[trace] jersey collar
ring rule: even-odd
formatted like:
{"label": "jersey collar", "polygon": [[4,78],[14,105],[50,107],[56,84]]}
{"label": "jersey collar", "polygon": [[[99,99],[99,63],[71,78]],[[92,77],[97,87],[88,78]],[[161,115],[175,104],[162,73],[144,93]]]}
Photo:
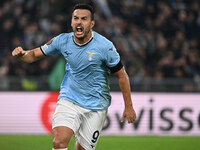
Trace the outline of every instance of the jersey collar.
{"label": "jersey collar", "polygon": [[92,30],[92,35],[88,41],[82,44],[80,44],[76,43],[73,37],[72,37],[75,44],[79,46],[83,46],[87,44],[92,41],[92,40],[94,36],[94,32]]}

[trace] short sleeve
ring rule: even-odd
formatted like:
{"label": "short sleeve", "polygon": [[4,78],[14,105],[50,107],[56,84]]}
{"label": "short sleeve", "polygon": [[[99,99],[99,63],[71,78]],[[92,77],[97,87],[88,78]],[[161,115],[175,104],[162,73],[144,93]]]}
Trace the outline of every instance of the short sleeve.
{"label": "short sleeve", "polygon": [[59,36],[57,36],[55,37],[48,42],[42,46],[41,47],[42,52],[46,55],[55,55],[60,54],[59,47]]}
{"label": "short sleeve", "polygon": [[106,60],[106,64],[108,67],[112,67],[116,66],[119,62],[120,61],[120,57],[114,45],[112,44],[110,44],[107,49],[106,52],[107,52],[106,55],[107,55]]}

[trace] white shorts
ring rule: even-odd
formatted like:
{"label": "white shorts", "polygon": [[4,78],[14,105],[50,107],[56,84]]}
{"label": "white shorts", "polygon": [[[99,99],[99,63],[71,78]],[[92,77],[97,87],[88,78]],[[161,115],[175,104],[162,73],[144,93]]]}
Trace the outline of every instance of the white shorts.
{"label": "white shorts", "polygon": [[53,117],[52,128],[54,128],[60,126],[65,126],[73,130],[75,135],[75,139],[79,142],[82,147],[87,150],[94,150],[100,134],[104,124],[107,114],[107,110],[99,111],[94,111],[83,108],[73,103],[66,100],[60,99],[57,103],[56,109]]}

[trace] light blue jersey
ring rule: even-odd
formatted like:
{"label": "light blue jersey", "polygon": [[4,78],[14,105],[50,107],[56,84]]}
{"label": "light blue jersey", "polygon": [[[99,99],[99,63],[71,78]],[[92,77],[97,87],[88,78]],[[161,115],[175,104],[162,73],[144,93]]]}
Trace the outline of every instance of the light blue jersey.
{"label": "light blue jersey", "polygon": [[80,46],[75,43],[73,39],[73,33],[65,33],[61,34],[54,38],[48,43],[40,47],[45,55],[51,55],[62,54],[67,61],[66,68],[66,72],[65,76],[61,85],[60,94],[58,99],[64,99],[72,102],[82,107],[92,110],[105,110],[110,105],[111,101],[111,97],[109,92],[110,90],[109,86],[108,81],[109,72],[108,67],[113,67],[117,65],[120,61],[120,57],[116,50],[116,49],[112,43],[104,37],[97,33],[93,31],[93,37],[87,44]]}

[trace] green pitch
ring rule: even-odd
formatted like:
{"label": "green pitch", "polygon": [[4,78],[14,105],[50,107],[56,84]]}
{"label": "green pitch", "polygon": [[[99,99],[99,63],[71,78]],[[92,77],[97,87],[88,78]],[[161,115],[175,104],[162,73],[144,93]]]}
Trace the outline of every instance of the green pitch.
{"label": "green pitch", "polygon": [[[108,136],[102,136],[99,140],[96,150],[200,150],[200,137],[162,137],[156,136],[150,137],[148,136],[144,137],[138,136],[130,137]],[[52,138],[51,136],[39,135],[35,136],[25,135],[0,135],[0,149],[5,150],[51,150],[52,146]],[[69,145],[68,150],[73,150],[74,144],[74,139],[72,139]]]}

